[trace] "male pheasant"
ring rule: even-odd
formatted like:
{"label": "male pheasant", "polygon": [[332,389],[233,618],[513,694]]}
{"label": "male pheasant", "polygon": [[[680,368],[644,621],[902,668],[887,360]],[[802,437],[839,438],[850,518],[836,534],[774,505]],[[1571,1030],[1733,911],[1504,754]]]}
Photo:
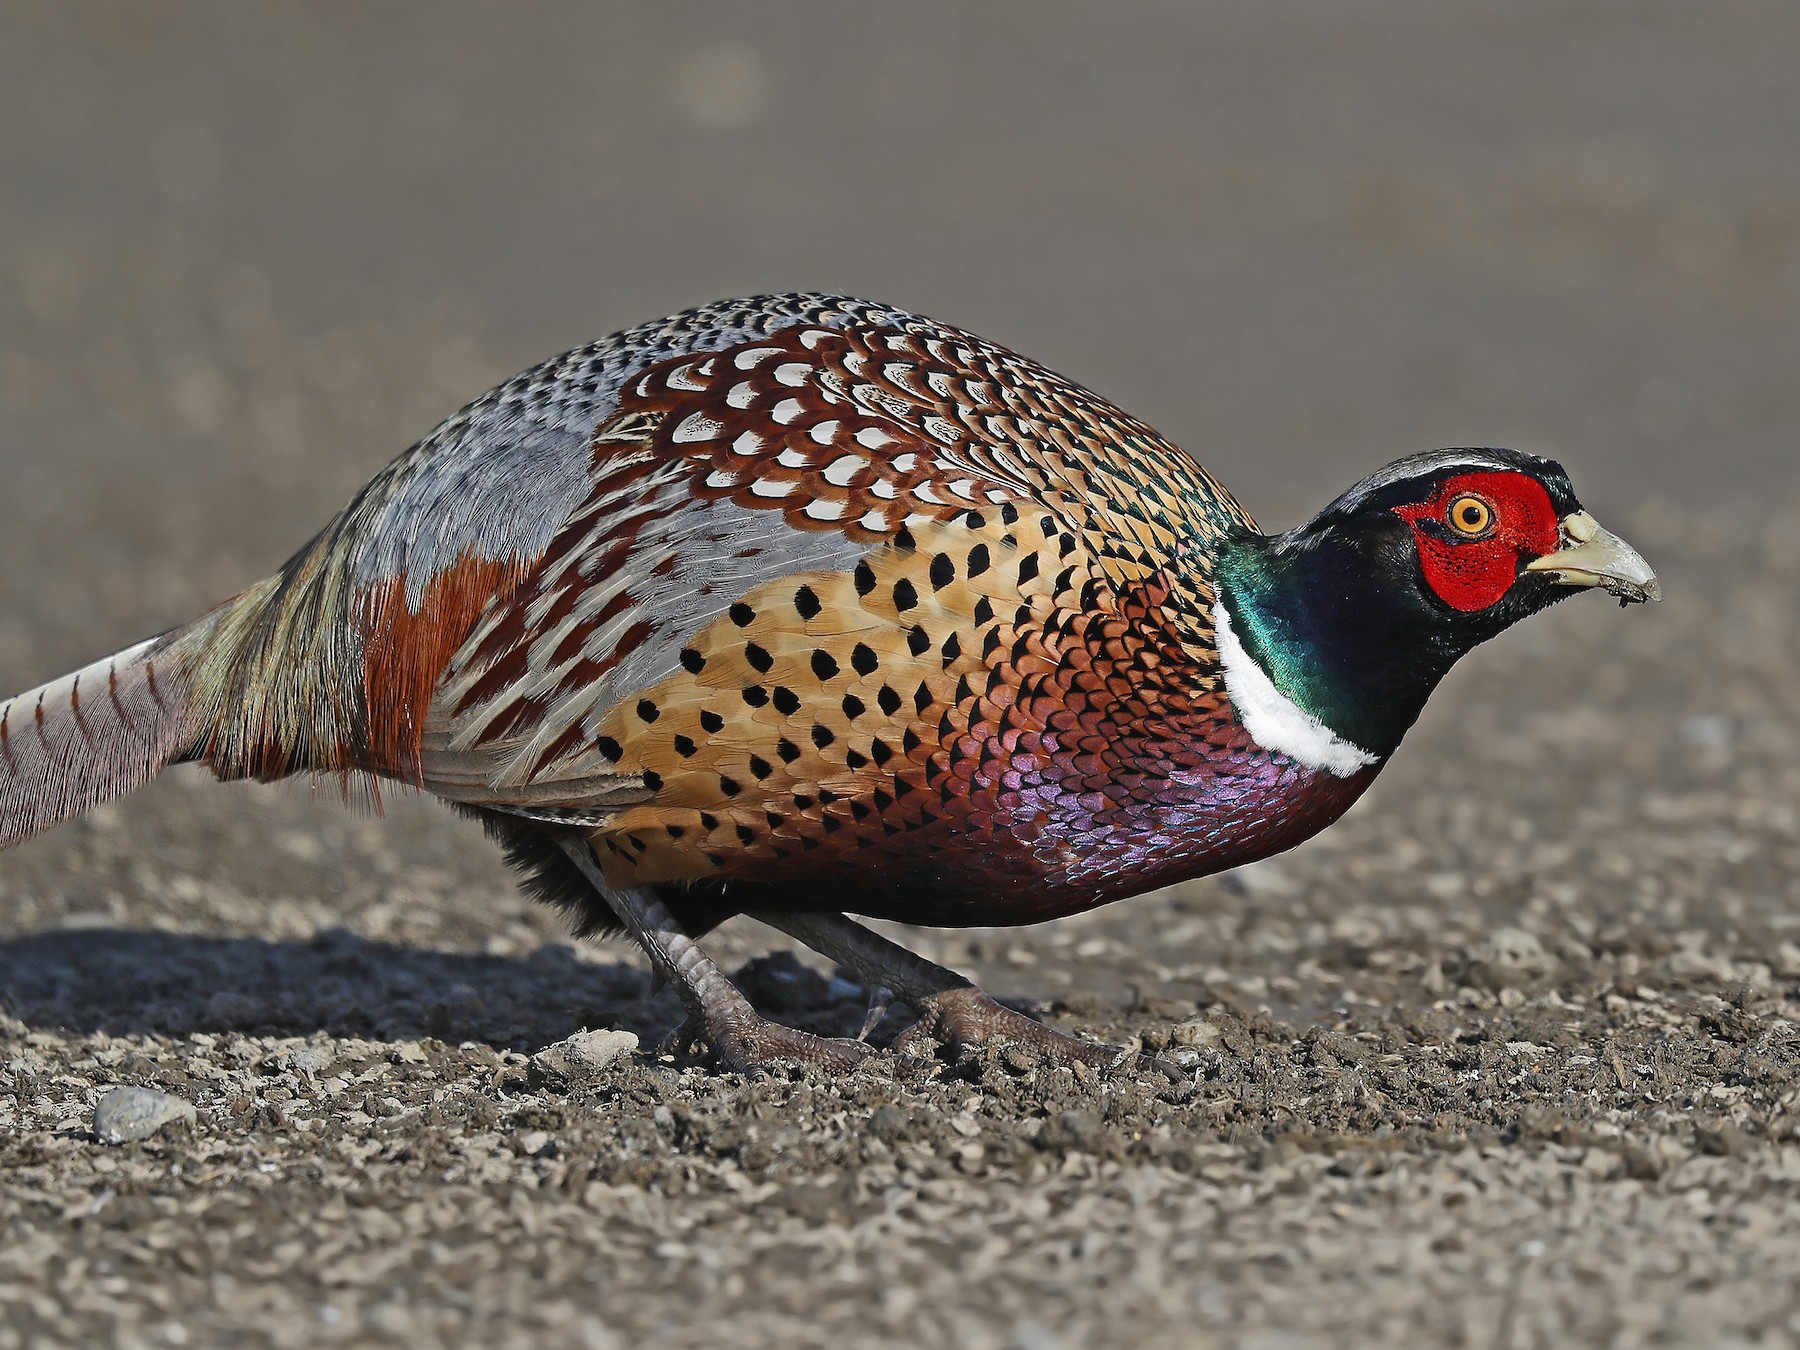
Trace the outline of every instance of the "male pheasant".
{"label": "male pheasant", "polygon": [[483,820],[539,895],[572,908],[584,931],[624,927],[640,942],[723,1063],[746,1070],[780,1057],[841,1067],[865,1049],[764,1022],[694,942],[726,917],[747,912],[811,945],[918,1012],[922,1033],[961,1043],[1024,1037],[1050,1055],[1108,1064],[1124,1052],[1054,1033],[844,917],[851,913],[929,925],[1034,923],[1271,855],[1324,829],[1368,787],[1453,661],[1478,643],[1580,587],[1602,587],[1627,602],[1658,598],[1651,569],[1582,510],[1561,466],[1508,449],[1440,449],[1384,467],[1294,531],[1267,536],[1193,458],[1094,394],[999,346],[906,311],[841,296],[784,295],[723,302],[623,332],[527,371],[465,408],[383,471],[277,574],[201,617],[0,706],[0,848],[144,782],[169,763],[203,762],[221,779],[366,774],[426,789]]}

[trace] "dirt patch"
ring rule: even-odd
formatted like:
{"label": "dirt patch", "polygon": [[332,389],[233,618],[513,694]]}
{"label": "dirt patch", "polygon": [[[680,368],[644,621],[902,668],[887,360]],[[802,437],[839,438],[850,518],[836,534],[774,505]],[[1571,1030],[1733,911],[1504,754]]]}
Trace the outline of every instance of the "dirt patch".
{"label": "dirt patch", "polygon": [[[5,884],[36,907],[0,946],[0,1301],[12,1309],[0,1346],[95,1340],[668,1345],[868,1343],[989,1345],[1339,1343],[1694,1343],[1785,1334],[1800,1230],[1800,949],[1792,938],[1796,842],[1792,643],[1798,571],[1766,556],[1724,607],[1700,602],[1709,577],[1744,573],[1742,554],[1694,558],[1674,538],[1648,538],[1678,597],[1649,616],[1565,607],[1476,660],[1371,800],[1315,844],[1271,863],[1041,929],[896,933],[1073,1031],[1137,1043],[1183,1066],[1186,1082],[1049,1067],[1014,1046],[930,1061],[883,1052],[846,1077],[746,1080],[655,1049],[681,1019],[624,950],[567,945],[448,814],[401,802],[386,821],[357,821],[288,793],[238,794],[186,777],[9,856]],[[856,984],[740,921],[716,943],[765,1012],[821,1033],[853,1032],[865,1002]],[[143,1142],[108,1147],[89,1132],[99,1095],[121,1085],[150,1087],[193,1103],[200,1116]],[[585,1028],[628,1030],[644,1049],[590,1073],[570,1072],[556,1045]],[[1754,620],[1780,639],[1731,653],[1721,631]],[[288,840],[289,867],[258,866],[253,838]],[[1702,679],[1671,656],[1684,649],[1727,652]],[[152,845],[162,831],[204,840],[200,860]],[[897,1010],[874,1033],[886,1046],[907,1021]],[[1598,705],[1573,696],[1596,681],[1616,692]],[[338,919],[322,927],[290,889]]]}

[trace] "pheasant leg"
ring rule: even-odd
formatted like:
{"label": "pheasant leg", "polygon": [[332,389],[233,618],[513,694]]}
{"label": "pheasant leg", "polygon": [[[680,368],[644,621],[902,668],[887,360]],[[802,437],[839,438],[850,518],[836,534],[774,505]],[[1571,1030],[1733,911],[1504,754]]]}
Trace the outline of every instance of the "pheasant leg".
{"label": "pheasant leg", "polygon": [[720,1061],[731,1069],[752,1074],[777,1061],[798,1062],[836,1071],[848,1069],[869,1052],[860,1042],[823,1038],[770,1022],[759,1015],[742,994],[680,926],[661,901],[645,889],[615,887],[605,879],[586,840],[566,837],[558,842],[647,953],[657,973],[675,988],[689,1016],[683,1032],[703,1035]]}
{"label": "pheasant leg", "polygon": [[1128,1047],[1076,1039],[998,1003],[968,979],[891,942],[841,914],[801,914],[758,911],[751,916],[786,933],[852,971],[868,985],[885,987],[919,1016],[918,1023],[901,1036],[901,1049],[931,1037],[956,1046],[978,1046],[994,1040],[1023,1043],[1055,1063],[1079,1062],[1099,1069],[1120,1066],[1134,1058]]}

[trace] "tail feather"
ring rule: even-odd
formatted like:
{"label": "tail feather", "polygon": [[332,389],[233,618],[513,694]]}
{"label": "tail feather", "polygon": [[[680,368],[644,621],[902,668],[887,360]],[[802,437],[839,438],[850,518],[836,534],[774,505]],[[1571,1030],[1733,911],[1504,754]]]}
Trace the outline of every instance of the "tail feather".
{"label": "tail feather", "polygon": [[185,749],[192,736],[190,713],[192,666],[180,630],[141,643],[0,704],[0,850],[9,847],[80,812],[143,785]]}

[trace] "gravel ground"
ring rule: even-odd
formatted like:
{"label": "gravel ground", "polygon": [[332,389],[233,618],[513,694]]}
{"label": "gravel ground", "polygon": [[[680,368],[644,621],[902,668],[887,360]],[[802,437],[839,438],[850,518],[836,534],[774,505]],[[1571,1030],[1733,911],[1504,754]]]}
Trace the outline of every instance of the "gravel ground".
{"label": "gravel ground", "polygon": [[[1376,789],[1327,835],[1271,862],[1035,930],[891,931],[1067,1030],[1138,1042],[1187,1068],[1187,1082],[1077,1074],[1005,1048],[944,1063],[879,1054],[850,1077],[746,1081],[657,1049],[679,1014],[623,946],[578,945],[519,896],[480,833],[416,798],[347,813],[331,789],[222,787],[185,771],[0,858],[0,1345],[628,1345],[1305,1346],[1794,1345],[1800,1333],[1800,475],[1794,471],[1800,246],[1788,6],[1597,5],[1288,5],[1224,13],[1004,6],[849,17],[794,4],[757,26],[729,6],[474,10],[11,7],[0,62],[0,542],[0,683],[20,688],[186,616],[271,568],[388,456],[461,401],[555,347],[716,294],[801,284],[873,292],[994,334],[1102,388],[1192,446],[1272,524],[1296,518],[1383,458],[1434,443],[1505,440],[1562,455],[1595,511],[1659,567],[1668,601],[1622,614],[1595,597],[1557,608],[1466,661]],[[770,1015],[840,1035],[861,1021],[861,990],[743,920],[720,932],[716,950]],[[147,1139],[106,1143],[120,1088],[152,1088],[195,1109]]]}

